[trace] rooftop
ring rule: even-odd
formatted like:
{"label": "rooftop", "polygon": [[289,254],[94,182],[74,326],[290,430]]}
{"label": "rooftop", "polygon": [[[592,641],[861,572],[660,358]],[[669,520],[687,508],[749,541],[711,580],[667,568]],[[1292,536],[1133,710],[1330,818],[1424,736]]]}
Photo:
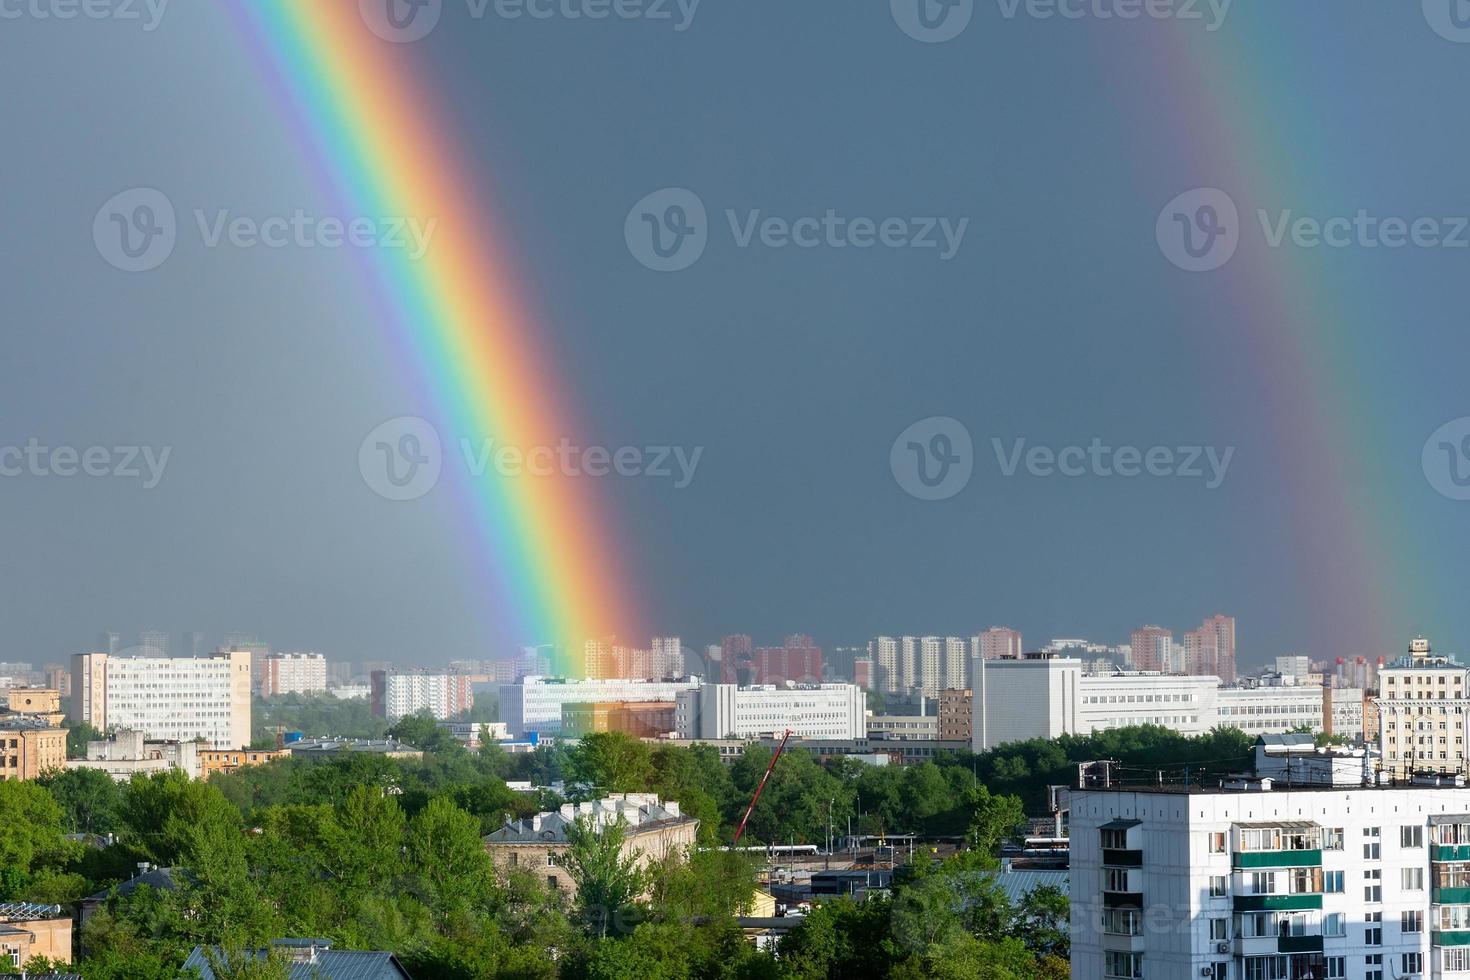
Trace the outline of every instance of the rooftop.
{"label": "rooftop", "polygon": [[0,903],[0,922],[31,921],[60,918],[64,917],[62,906],[19,902]]}
{"label": "rooftop", "polygon": [[[327,939],[282,939],[271,942],[273,948],[285,950],[291,960],[289,976],[292,980],[410,980],[409,975],[392,953],[379,951],[332,950]],[[196,969],[204,980],[215,980],[215,975],[209,965],[209,957],[204,948],[196,947],[183,965],[184,970]],[[270,954],[267,950],[253,950],[250,955],[255,959],[263,959]]]}
{"label": "rooftop", "polygon": [[506,822],[505,826],[482,838],[489,845],[565,843],[567,826],[579,819],[591,819],[597,829],[622,822],[628,826],[630,835],[695,819],[683,815],[678,802],[663,802],[654,794],[627,793],[617,794],[595,801],[562,805],[559,810],[540,813],[530,818]]}

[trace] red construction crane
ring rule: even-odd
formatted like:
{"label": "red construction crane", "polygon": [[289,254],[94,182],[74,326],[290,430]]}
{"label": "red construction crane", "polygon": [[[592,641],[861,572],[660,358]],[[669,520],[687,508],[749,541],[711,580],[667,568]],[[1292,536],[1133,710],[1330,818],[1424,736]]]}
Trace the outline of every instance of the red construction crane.
{"label": "red construction crane", "polygon": [[763,789],[783,751],[792,732],[789,728],[784,734],[765,772],[759,781],[752,799],[740,822],[734,835],[732,847],[738,845],[747,823],[759,799]]}

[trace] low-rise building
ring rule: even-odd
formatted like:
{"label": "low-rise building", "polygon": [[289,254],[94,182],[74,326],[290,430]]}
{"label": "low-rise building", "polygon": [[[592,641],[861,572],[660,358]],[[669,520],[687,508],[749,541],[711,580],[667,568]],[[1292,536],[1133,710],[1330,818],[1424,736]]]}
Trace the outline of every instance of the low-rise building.
{"label": "low-rise building", "polygon": [[971,741],[973,729],[973,698],[971,689],[947,689],[940,692],[938,711],[939,727],[938,738],[942,740],[967,742]]}
{"label": "low-rise building", "polygon": [[199,753],[206,743],[190,741],[157,740],[147,739],[142,731],[120,731],[108,739],[87,742],[86,758],[66,760],[65,767],[71,769],[89,768],[106,772],[119,782],[126,782],[135,773],[159,772],[177,768],[192,778],[200,777]]}
{"label": "low-rise building", "polygon": [[72,917],[59,905],[48,905],[19,902],[0,903],[0,967],[8,967],[24,971],[32,960],[43,957],[55,963],[72,963]]}
{"label": "low-rise building", "polygon": [[422,751],[395,739],[358,739],[310,738],[288,743],[285,748],[293,757],[308,758],[329,758],[340,754],[367,753],[402,759],[422,759]]}
{"label": "low-rise building", "polygon": [[914,739],[931,740],[939,737],[940,719],[935,715],[871,715],[866,718],[866,734],[869,739]]}
{"label": "low-rise building", "polygon": [[567,702],[562,705],[561,738],[575,739],[591,733],[620,732],[641,738],[658,736],[673,733],[675,726],[675,703],[666,701],[648,702]]}
{"label": "low-rise building", "polygon": [[61,693],[57,688],[13,687],[7,690],[7,704],[5,710],[0,712],[0,725],[4,722],[6,716],[20,716],[48,721],[52,726],[60,727],[65,719],[65,714],[61,707]]}
{"label": "low-rise building", "polygon": [[[359,950],[334,950],[330,938],[291,938],[274,940],[270,944],[270,950],[256,950],[251,952],[255,958],[264,959],[271,953],[284,956],[288,963],[288,980],[411,980],[409,973],[391,952]],[[197,946],[183,964],[185,975],[195,975],[190,971],[197,971],[201,980],[217,980],[211,963],[211,953],[216,960],[224,956],[218,948],[209,951]]]}
{"label": "low-rise building", "polygon": [[524,738],[534,733],[543,736],[561,734],[564,704],[588,704],[674,702],[679,692],[699,689],[701,681],[694,677],[671,680],[654,680],[619,678],[599,679],[570,679],[529,675],[516,684],[502,685],[499,690],[499,715],[515,738]]}
{"label": "low-rise building", "polygon": [[576,896],[577,885],[560,865],[568,847],[567,826],[580,820],[599,833],[609,826],[620,825],[625,829],[621,855],[634,858],[642,869],[694,848],[699,820],[683,815],[677,802],[660,800],[656,794],[627,793],[578,804],[564,804],[560,809],[513,821],[483,838],[485,848],[499,868],[527,870],[544,877],[547,884],[572,899]]}
{"label": "low-rise building", "polygon": [[837,684],[740,687],[733,684],[710,684],[679,694],[676,701],[675,732],[680,738],[741,738],[782,733],[788,730],[796,737],[814,739],[859,739],[867,736],[865,691],[855,685]]}
{"label": "low-rise building", "polygon": [[34,718],[24,715],[0,715],[0,780],[19,779],[33,779],[49,769],[62,769],[66,761],[66,731],[43,717]]}
{"label": "low-rise building", "polygon": [[197,753],[198,762],[201,778],[207,778],[216,772],[232,772],[244,766],[260,765],[291,755],[287,749],[266,750],[250,749],[230,750],[200,749]]}

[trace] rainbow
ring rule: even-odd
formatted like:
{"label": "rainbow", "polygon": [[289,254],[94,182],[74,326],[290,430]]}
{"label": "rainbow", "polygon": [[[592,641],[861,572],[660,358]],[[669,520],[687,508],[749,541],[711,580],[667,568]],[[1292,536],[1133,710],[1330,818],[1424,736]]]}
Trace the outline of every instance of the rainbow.
{"label": "rainbow", "polygon": [[[1418,444],[1403,444],[1404,434],[1386,431],[1387,419],[1405,392],[1386,392],[1374,339],[1395,329],[1371,318],[1361,285],[1333,268],[1343,257],[1265,247],[1256,210],[1309,212],[1314,202],[1352,212],[1361,199],[1323,196],[1338,189],[1351,147],[1329,151],[1320,122],[1301,109],[1311,100],[1282,96],[1298,86],[1299,62],[1287,30],[1273,21],[1269,38],[1233,19],[1216,32],[1206,32],[1198,22],[1173,21],[1155,31],[1131,30],[1127,41],[1111,37],[1110,84],[1145,99],[1122,106],[1119,140],[1150,148],[1136,165],[1138,195],[1149,206],[1148,221],[1174,196],[1196,186],[1216,186],[1231,195],[1239,207],[1242,230],[1240,248],[1227,266],[1194,279],[1163,264],[1160,276],[1179,275],[1196,298],[1213,289],[1210,302],[1227,311],[1228,332],[1202,337],[1203,359],[1244,359],[1275,430],[1268,468],[1279,475],[1281,554],[1293,562],[1302,606],[1286,611],[1312,639],[1312,656],[1393,654],[1415,629],[1444,636],[1452,625],[1441,583],[1433,583],[1413,554],[1408,509],[1433,495],[1422,481]],[[1198,330],[1197,320],[1181,310],[1181,321]],[[1249,16],[1238,4],[1234,18]]]}
{"label": "rainbow", "polygon": [[[369,287],[401,360],[412,373],[444,443],[446,479],[458,471],[451,463],[461,439],[521,447],[552,446],[577,435],[566,395],[536,329],[536,321],[516,289],[509,237],[488,217],[485,181],[434,114],[435,101],[410,59],[412,45],[388,43],[368,29],[354,1],[253,0],[230,5],[265,66],[322,183],[345,215],[413,217],[438,222],[430,249],[415,262],[402,250],[366,250]],[[558,652],[553,671],[580,674],[585,639],[642,632],[612,522],[601,516],[592,480],[567,477],[470,477],[466,471],[456,487],[472,536],[469,546],[490,580],[487,610],[510,645],[550,645]]]}

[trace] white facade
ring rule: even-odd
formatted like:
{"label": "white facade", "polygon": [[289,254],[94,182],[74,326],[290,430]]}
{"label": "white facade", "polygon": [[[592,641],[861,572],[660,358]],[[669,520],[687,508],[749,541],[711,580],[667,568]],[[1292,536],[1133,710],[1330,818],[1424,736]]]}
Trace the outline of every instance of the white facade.
{"label": "white facade", "polygon": [[1470,975],[1470,879],[1470,790],[1423,787],[1294,790],[1184,791],[1174,790],[1075,789],[1070,797],[1072,938],[1071,975],[1077,980],[1207,978],[1293,980],[1310,978],[1464,980]]}
{"label": "white facade", "polygon": [[647,702],[674,701],[679,692],[700,688],[700,679],[691,677],[675,681],[661,681],[638,679],[567,679],[527,676],[519,683],[500,686],[499,714],[515,738],[523,738],[533,732],[543,735],[555,735],[561,732],[563,703]]}
{"label": "white facade", "polygon": [[264,658],[261,681],[261,695],[268,697],[291,693],[310,694],[324,693],[327,688],[327,664],[324,656],[317,653],[275,653]]}
{"label": "white facade", "polygon": [[1088,673],[1079,659],[1056,658],[973,662],[973,746],[978,752],[1008,742],[1092,732],[1135,725],[1159,725],[1187,735],[1203,734],[1220,725],[1235,726],[1252,735],[1279,733],[1303,726],[1322,732],[1330,705],[1334,733],[1360,739],[1362,732],[1361,691],[1350,689],[1333,690],[1330,702],[1320,686],[1240,688],[1222,687],[1217,676],[1127,672]]}
{"label": "white facade", "polygon": [[391,723],[426,710],[437,720],[448,720],[473,707],[473,694],[469,675],[438,673],[414,670],[402,671],[391,670],[373,672],[373,710]]}
{"label": "white facade", "polygon": [[918,692],[928,697],[936,697],[939,691],[947,689],[961,689],[966,686],[970,660],[980,643],[980,638],[968,639],[950,636],[900,637],[878,636],[869,643],[869,656],[876,670],[875,687],[885,693],[898,694]]}
{"label": "white facade", "polygon": [[126,782],[136,773],[162,772],[171,769],[180,769],[191,778],[198,778],[201,774],[196,743],[189,741],[170,741],[146,740],[143,733],[138,731],[119,731],[111,739],[87,742],[86,758],[66,760],[67,769],[95,769],[108,773],[117,782]]}
{"label": "white facade", "polygon": [[778,687],[770,686],[741,687],[731,684],[713,684],[679,694],[676,701],[675,733],[678,738],[744,738],[772,734],[779,735],[789,729],[795,738],[809,739],[852,740],[866,738],[864,691],[855,685],[831,684]]}
{"label": "white facade", "polygon": [[251,734],[250,655],[242,651],[199,657],[124,657],[98,653],[77,655],[73,659],[73,686],[72,719],[90,723],[101,730],[124,729],[140,732],[148,739],[187,742],[202,739],[215,749],[237,749],[249,745]]}
{"label": "white facade", "polygon": [[1379,746],[1385,771],[1402,777],[1412,770],[1463,771],[1467,768],[1467,739],[1470,735],[1470,671],[1452,658],[1432,654],[1428,641],[1418,637],[1411,645],[1409,654],[1379,669],[1380,695],[1376,700],[1379,710]]}

